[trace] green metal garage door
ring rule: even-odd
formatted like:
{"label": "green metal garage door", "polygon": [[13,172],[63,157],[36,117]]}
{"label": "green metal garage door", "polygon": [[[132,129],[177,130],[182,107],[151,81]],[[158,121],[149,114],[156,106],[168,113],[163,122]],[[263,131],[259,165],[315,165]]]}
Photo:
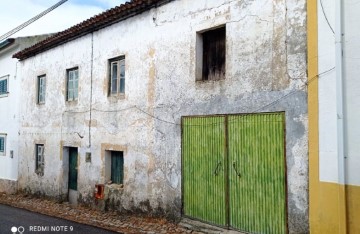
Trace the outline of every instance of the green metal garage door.
{"label": "green metal garage door", "polygon": [[229,116],[228,122],[229,134],[229,153],[230,169],[229,173],[230,205],[230,226],[245,231],[253,233],[272,233],[277,234],[286,233],[286,202],[285,182],[284,115],[276,113],[277,114],[263,114],[251,115]]}
{"label": "green metal garage door", "polygon": [[183,185],[184,191],[183,196],[184,208],[184,215],[192,217],[211,223],[224,226],[226,225],[225,208],[225,179],[224,175],[225,145],[225,117],[196,117],[192,118],[183,118],[183,163]]}
{"label": "green metal garage door", "polygon": [[284,113],[234,115],[218,117],[183,117],[183,163],[183,191],[184,215],[222,226],[226,226],[252,233],[270,233],[277,234],[286,233],[286,193],[284,127]]}

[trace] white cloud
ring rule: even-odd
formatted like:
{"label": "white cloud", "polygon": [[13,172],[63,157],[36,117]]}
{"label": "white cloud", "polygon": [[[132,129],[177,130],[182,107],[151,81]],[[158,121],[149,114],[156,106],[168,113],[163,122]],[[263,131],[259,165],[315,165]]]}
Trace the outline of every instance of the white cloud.
{"label": "white cloud", "polygon": [[[104,0],[82,1],[73,2],[70,0],[56,9],[12,36],[11,37],[23,36],[49,33],[61,31],[85,20],[110,8],[125,2],[125,0]],[[57,2],[58,0],[2,0],[0,2],[0,20],[1,24],[0,29],[0,36],[4,34],[38,14]],[[85,4],[82,2],[88,2]]]}

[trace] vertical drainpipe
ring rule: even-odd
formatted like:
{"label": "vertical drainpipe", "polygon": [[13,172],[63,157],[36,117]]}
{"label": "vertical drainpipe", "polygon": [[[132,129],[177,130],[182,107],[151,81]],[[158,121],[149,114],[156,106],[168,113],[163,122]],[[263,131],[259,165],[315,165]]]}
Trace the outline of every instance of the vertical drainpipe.
{"label": "vertical drainpipe", "polygon": [[336,60],[336,90],[337,122],[337,129],[338,163],[339,203],[339,233],[347,233],[346,216],[346,204],[345,171],[345,158],[344,135],[344,113],[343,78],[343,0],[336,0],[335,11],[336,28],[335,33],[335,44],[336,50],[335,54]]}
{"label": "vertical drainpipe", "polygon": [[91,133],[92,115],[92,109],[93,91],[93,64],[94,54],[93,56],[94,48],[93,50],[94,44],[94,32],[92,32],[91,35],[91,70],[90,77],[91,75],[90,84],[90,99],[89,116],[89,146],[88,146],[90,150],[91,146]]}

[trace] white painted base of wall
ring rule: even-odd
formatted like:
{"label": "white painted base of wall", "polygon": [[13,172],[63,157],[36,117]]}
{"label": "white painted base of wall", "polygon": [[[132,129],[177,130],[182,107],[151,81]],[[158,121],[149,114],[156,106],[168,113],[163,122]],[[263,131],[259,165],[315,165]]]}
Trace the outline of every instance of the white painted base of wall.
{"label": "white painted base of wall", "polygon": [[73,205],[77,205],[78,203],[77,199],[78,197],[78,191],[69,189],[69,196],[68,194],[69,203]]}

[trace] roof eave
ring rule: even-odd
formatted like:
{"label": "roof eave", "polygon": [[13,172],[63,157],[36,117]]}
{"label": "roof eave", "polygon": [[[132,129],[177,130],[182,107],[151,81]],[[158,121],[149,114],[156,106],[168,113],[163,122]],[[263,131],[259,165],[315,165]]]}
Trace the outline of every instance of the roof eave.
{"label": "roof eave", "polygon": [[[99,30],[127,19],[147,11],[155,7],[157,7],[175,0],[134,0],[108,10],[83,22],[63,31],[56,34],[50,37],[45,40],[40,42],[13,55],[13,58],[17,58],[21,61],[34,56],[38,54],[56,47],[63,44]],[[115,14],[121,14],[119,17]],[[129,5],[134,4],[133,7]],[[114,18],[108,18],[112,16]],[[93,25],[95,22],[95,26]]]}

